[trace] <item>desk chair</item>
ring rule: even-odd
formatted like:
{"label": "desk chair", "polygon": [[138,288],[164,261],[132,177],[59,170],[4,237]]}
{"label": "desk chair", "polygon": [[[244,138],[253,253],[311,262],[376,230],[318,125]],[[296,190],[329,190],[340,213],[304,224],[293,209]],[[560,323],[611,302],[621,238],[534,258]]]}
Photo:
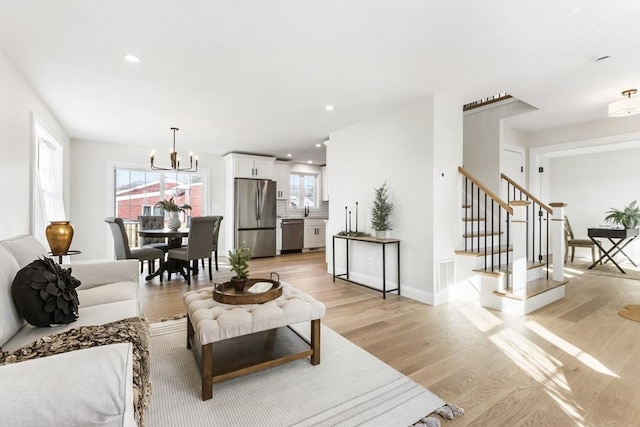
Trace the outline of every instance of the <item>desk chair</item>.
{"label": "desk chair", "polygon": [[[161,249],[151,248],[135,248],[131,249],[129,246],[129,242],[122,218],[107,217],[105,220],[109,225],[113,236],[116,260],[133,259],[138,259],[142,264],[145,260],[148,261],[149,275],[155,268],[155,259],[159,259],[161,269],[163,264],[165,254]],[[160,282],[163,283],[163,275],[160,273]]]}
{"label": "desk chair", "polygon": [[[168,250],[168,260],[173,259],[183,261],[186,265],[186,274],[182,275],[187,279],[187,283],[190,287],[191,281],[191,275],[197,275],[197,262],[201,259],[208,258],[209,262],[209,274],[210,280],[212,280],[211,247],[211,239],[213,235],[216,221],[216,217],[212,216],[207,216],[203,217],[192,217],[190,226],[187,246]],[[171,273],[169,273],[169,279],[171,279]],[[191,260],[191,266],[188,265]]]}
{"label": "desk chair", "polygon": [[[595,243],[589,239],[576,239],[569,221],[567,216],[564,217],[565,227],[565,252],[564,263],[567,263],[569,248],[571,248],[571,262],[574,262],[575,252],[575,248],[579,247],[586,248],[591,248],[592,256],[592,262],[596,262],[595,253]],[[600,249],[598,248],[599,255],[602,256]]]}

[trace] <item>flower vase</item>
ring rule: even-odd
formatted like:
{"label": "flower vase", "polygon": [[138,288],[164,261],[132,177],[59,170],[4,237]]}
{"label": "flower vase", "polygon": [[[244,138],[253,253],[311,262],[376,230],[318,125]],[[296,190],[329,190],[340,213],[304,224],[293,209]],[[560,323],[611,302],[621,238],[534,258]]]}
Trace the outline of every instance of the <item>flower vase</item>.
{"label": "flower vase", "polygon": [[45,230],[46,237],[53,255],[58,256],[67,254],[75,231],[69,221],[50,221],[50,223]]}
{"label": "flower vase", "polygon": [[175,212],[170,212],[170,218],[167,225],[170,230],[175,231],[179,229],[181,225],[181,222],[179,218],[179,212],[177,211],[173,211]]}

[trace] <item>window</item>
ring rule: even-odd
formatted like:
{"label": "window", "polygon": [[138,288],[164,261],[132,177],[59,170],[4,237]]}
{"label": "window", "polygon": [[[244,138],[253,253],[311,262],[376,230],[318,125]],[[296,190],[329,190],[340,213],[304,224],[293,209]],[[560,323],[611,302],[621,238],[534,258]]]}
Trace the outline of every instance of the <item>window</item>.
{"label": "window", "polygon": [[114,210],[115,216],[121,218],[125,221],[137,222],[140,215],[163,215],[162,209],[154,206],[158,201],[172,197],[177,205],[189,204],[193,209],[181,215],[181,220],[188,223],[190,216],[204,216],[203,199],[203,181],[200,175],[191,173],[159,172],[146,170],[122,168],[115,168],[114,199],[115,203]]}
{"label": "window", "polygon": [[34,193],[35,197],[34,204],[34,235],[42,241],[46,241],[44,233],[49,221],[66,220],[63,199],[63,146],[39,124],[35,123],[35,166],[36,178],[34,182]]}
{"label": "window", "polygon": [[309,207],[313,208],[318,206],[317,200],[317,181],[318,183],[317,175],[313,174],[292,173],[290,176],[290,207],[297,208]]}

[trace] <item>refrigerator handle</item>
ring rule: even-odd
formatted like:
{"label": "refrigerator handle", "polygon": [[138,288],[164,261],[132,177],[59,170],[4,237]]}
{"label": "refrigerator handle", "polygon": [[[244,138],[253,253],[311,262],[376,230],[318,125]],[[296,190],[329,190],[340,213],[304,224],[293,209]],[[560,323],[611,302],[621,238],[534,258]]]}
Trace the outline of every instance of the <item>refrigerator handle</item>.
{"label": "refrigerator handle", "polygon": [[260,187],[257,183],[257,188],[256,207],[256,218],[259,222],[261,215],[260,216],[261,197],[261,192]]}

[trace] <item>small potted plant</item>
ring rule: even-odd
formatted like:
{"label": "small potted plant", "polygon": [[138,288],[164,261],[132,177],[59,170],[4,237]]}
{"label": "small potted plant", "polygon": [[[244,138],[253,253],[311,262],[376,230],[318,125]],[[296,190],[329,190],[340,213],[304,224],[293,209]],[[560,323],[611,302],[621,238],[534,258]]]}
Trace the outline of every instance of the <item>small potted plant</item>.
{"label": "small potted plant", "polygon": [[177,230],[180,228],[181,224],[179,217],[179,213],[188,210],[192,209],[190,205],[186,204],[181,205],[177,205],[174,201],[173,196],[168,200],[162,200],[156,203],[154,207],[159,207],[168,212],[170,217],[167,225],[170,230]]}
{"label": "small potted plant", "polygon": [[375,198],[371,213],[372,217],[371,222],[373,227],[376,232],[376,237],[381,238],[386,238],[386,231],[391,229],[390,215],[393,210],[393,205],[389,200],[389,193],[386,181],[381,187],[375,189]]}
{"label": "small potted plant", "polygon": [[617,224],[627,229],[637,228],[640,223],[640,206],[637,204],[637,200],[632,202],[621,210],[610,208],[611,209],[605,213],[609,214],[605,218],[606,223],[610,223]]}
{"label": "small potted plant", "polygon": [[231,271],[235,272],[235,276],[231,278],[231,282],[236,292],[243,292],[249,272],[249,267],[248,262],[251,258],[252,254],[249,248],[245,246],[245,242],[242,242],[240,246],[233,251],[228,251],[228,256],[231,267]]}

